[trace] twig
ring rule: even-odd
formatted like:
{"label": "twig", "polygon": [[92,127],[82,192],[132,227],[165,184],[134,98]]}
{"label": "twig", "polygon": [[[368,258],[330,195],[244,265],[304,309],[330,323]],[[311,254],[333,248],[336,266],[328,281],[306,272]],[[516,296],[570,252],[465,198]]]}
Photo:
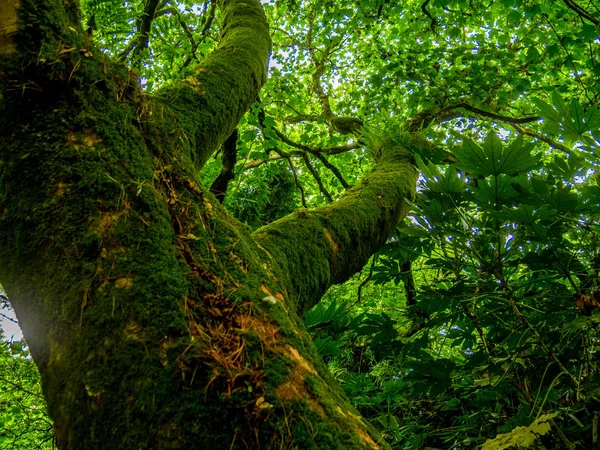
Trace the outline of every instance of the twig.
{"label": "twig", "polygon": [[437,21],[430,13],[427,9],[427,7],[430,2],[430,0],[426,0],[421,4],[421,8],[422,12],[431,20],[430,28],[433,33],[436,33]]}
{"label": "twig", "polygon": [[327,189],[326,189],[320,176],[310,161],[307,153],[303,153],[303,159],[306,166],[313,176],[318,186],[320,191],[325,197],[329,203],[333,203],[333,199]]}
{"label": "twig", "polygon": [[361,301],[362,289],[370,280],[373,274],[374,266],[376,261],[376,257],[377,256],[373,255],[371,264],[368,276],[362,281],[358,288],[357,293],[357,299],[351,304],[347,307],[346,306],[346,311],[350,310],[353,307]]}
{"label": "twig", "polygon": [[346,181],[337,167],[328,161],[326,157],[319,152],[311,151],[311,155],[312,154],[326,167],[333,173],[340,182],[345,189],[348,189],[350,186]]}
{"label": "twig", "polygon": [[599,25],[600,21],[592,16],[584,9],[579,5],[573,1],[571,0],[563,0],[563,1],[567,6],[567,7],[575,12],[581,17],[584,19],[586,19],[591,22],[595,25]]}

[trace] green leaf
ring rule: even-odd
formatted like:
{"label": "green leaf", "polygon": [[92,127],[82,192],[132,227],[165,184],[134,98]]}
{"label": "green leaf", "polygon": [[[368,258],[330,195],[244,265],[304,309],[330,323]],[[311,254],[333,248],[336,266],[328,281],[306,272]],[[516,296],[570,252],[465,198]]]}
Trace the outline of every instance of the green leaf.
{"label": "green leaf", "polygon": [[531,63],[531,62],[535,62],[539,60],[541,56],[537,49],[533,46],[528,49],[527,54],[527,61]]}
{"label": "green leaf", "polygon": [[561,119],[565,119],[569,122],[571,118],[569,109],[563,99],[561,95],[556,90],[552,92],[552,97],[554,108],[559,112]]}
{"label": "green leaf", "polygon": [[532,156],[531,151],[534,145],[528,144],[524,145],[522,137],[519,137],[506,147],[504,147],[502,142],[495,133],[490,132],[485,139],[483,148],[479,147],[476,143],[467,138],[464,139],[464,143],[462,149],[456,149],[454,152],[459,161],[458,167],[466,171],[471,175],[487,177],[488,176],[497,176],[502,174],[514,176],[520,173],[533,169],[538,163],[538,159]]}
{"label": "green leaf", "polygon": [[579,134],[583,134],[586,130],[587,126],[584,119],[584,111],[579,103],[576,98],[573,98],[570,104],[570,112],[572,120],[576,130]]}
{"label": "green leaf", "polygon": [[584,120],[586,121],[587,129],[591,130],[596,129],[600,127],[600,110],[597,106],[592,106],[586,111]]}
{"label": "green leaf", "polygon": [[538,98],[532,98],[532,102],[537,106],[541,114],[544,119],[548,119],[555,122],[560,122],[560,117],[555,109],[550,105],[542,100]]}
{"label": "green leaf", "polygon": [[505,204],[520,196],[513,186],[517,185],[522,185],[525,181],[525,177],[510,177],[505,175],[501,175],[490,179],[479,180],[477,186],[473,188],[473,194],[477,202],[481,204],[500,205]]}

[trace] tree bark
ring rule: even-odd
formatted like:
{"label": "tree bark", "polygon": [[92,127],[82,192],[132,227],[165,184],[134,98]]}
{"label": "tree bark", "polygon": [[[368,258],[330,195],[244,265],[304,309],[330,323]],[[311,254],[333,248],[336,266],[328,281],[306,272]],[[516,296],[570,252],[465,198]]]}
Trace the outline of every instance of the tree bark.
{"label": "tree bark", "polygon": [[198,67],[196,74],[152,96],[141,91],[132,73],[95,50],[80,25],[76,0],[9,0],[0,6],[0,280],[11,300],[40,373],[59,449],[156,448],[160,449],[231,448],[373,449],[387,448],[370,425],[359,416],[318,355],[298,316],[315,304],[331,284],[342,282],[358,270],[385,240],[408,208],[404,199],[413,197],[417,178],[410,154],[399,145],[386,147],[370,175],[338,201],[318,210],[295,213],[254,233],[232,218],[197,177],[198,170],[230,135],[264,83],[270,41],[265,17],[259,0],[220,0],[224,34],[219,48]]}

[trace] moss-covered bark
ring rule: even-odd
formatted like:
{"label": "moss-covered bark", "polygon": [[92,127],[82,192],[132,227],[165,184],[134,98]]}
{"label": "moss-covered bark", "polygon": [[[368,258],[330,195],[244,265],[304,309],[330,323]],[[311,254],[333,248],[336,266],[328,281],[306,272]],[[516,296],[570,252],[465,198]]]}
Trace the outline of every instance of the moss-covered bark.
{"label": "moss-covered bark", "polygon": [[195,177],[201,163],[228,136],[261,87],[269,44],[264,15],[258,0],[223,1],[225,39],[193,79],[187,79],[153,97],[144,94],[126,69],[111,63],[92,47],[78,25],[76,3],[57,0],[21,0],[17,43],[0,60],[0,281],[8,292],[42,376],[43,387],[60,449],[155,448],[261,448],[348,449],[383,448],[372,428],[358,416],[323,364],[297,314],[313,304],[331,283],[345,280],[382,243],[406,208],[403,199],[414,191],[415,173],[407,154],[400,146],[387,149],[371,176],[337,203],[317,211],[296,214],[254,234],[233,219]]}
{"label": "moss-covered bark", "polygon": [[412,155],[400,144],[392,144],[384,148],[376,166],[358,185],[351,189],[338,201],[328,206],[311,211],[301,210],[256,231],[255,238],[261,247],[266,249],[273,264],[277,264],[288,285],[292,286],[292,298],[296,311],[301,315],[317,303],[324,293],[332,284],[344,282],[364,266],[371,255],[385,243],[399,219],[408,213],[408,205],[404,199],[414,199],[417,173],[414,167]]}

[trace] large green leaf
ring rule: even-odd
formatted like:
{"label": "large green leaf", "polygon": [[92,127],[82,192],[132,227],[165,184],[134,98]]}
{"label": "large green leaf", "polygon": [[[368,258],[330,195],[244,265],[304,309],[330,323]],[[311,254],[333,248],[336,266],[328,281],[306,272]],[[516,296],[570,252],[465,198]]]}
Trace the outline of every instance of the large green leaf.
{"label": "large green leaf", "polygon": [[485,137],[483,148],[468,138],[464,138],[463,143],[463,147],[454,151],[455,156],[459,159],[458,167],[472,175],[485,177],[490,176],[507,175],[514,176],[532,169],[538,164],[538,158],[531,155],[533,145],[524,143],[523,139],[520,136],[507,146],[503,143],[495,133],[491,132]]}

